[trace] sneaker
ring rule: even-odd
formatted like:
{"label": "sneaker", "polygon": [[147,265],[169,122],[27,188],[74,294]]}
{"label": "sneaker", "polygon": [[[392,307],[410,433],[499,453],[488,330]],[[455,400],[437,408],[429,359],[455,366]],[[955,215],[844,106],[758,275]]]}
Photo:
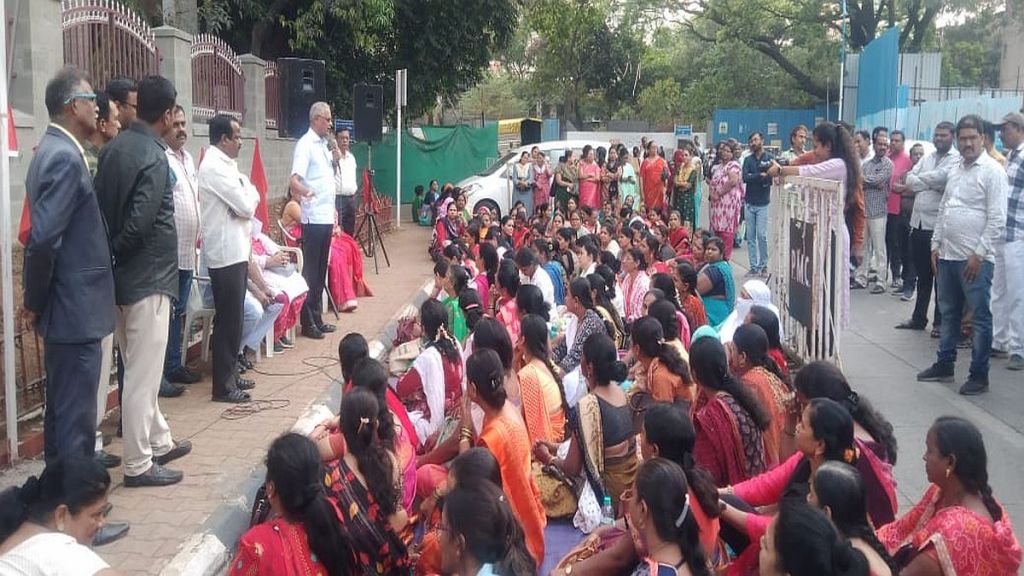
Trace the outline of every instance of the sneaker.
{"label": "sneaker", "polygon": [[954,369],[952,365],[944,365],[936,363],[931,366],[917,375],[917,381],[924,382],[949,382],[954,380]]}
{"label": "sneaker", "polygon": [[279,342],[283,348],[287,349],[291,349],[295,347],[294,342],[290,340],[287,336],[282,336],[279,340]]}
{"label": "sneaker", "polygon": [[906,291],[905,289],[902,293],[900,300],[904,302],[909,302],[914,300],[916,295],[916,291],[914,290]]}
{"label": "sneaker", "polygon": [[901,280],[895,280],[892,285],[891,289],[891,293],[895,295],[900,295],[903,291],[903,286]]}
{"label": "sneaker", "polygon": [[275,354],[279,354],[284,352],[285,351],[285,347],[283,346],[279,340],[274,342],[272,347]]}
{"label": "sneaker", "polygon": [[863,282],[857,279],[853,279],[852,281],[851,279],[851,289],[857,290],[859,289],[863,289],[867,288],[867,285]]}
{"label": "sneaker", "polygon": [[989,391],[989,381],[987,376],[981,377],[977,377],[972,375],[968,379],[959,389],[959,394],[967,396],[978,395]]}
{"label": "sneaker", "polygon": [[744,276],[744,278],[751,278],[758,277],[759,275],[759,271],[753,268],[748,270],[748,271]]}
{"label": "sneaker", "polygon": [[912,319],[901,323],[895,326],[896,329],[903,330],[924,330],[927,324],[923,322],[918,322]]}
{"label": "sneaker", "polygon": [[1007,370],[1018,371],[1024,370],[1024,356],[1017,354],[1012,354],[1007,364]]}
{"label": "sneaker", "polygon": [[1006,358],[1009,356],[1008,352],[994,347],[990,349],[990,357],[999,359]]}
{"label": "sneaker", "polygon": [[885,287],[880,284],[875,284],[871,287],[870,292],[872,294],[883,294],[885,291]]}

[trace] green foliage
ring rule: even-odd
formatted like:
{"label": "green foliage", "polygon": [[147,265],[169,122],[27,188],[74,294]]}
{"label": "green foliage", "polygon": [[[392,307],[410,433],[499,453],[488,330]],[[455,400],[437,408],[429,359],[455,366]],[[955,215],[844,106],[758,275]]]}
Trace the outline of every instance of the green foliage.
{"label": "green foliage", "polygon": [[684,110],[682,90],[678,82],[670,78],[662,78],[646,88],[640,93],[637,103],[637,110],[642,118],[655,123],[660,128],[671,128],[675,121],[682,119]]}
{"label": "green foliage", "polygon": [[981,12],[958,24],[946,27],[941,30],[942,63],[942,82],[944,86],[964,86],[993,87],[999,85],[1003,27],[1007,25],[1005,13]]}
{"label": "green foliage", "polygon": [[507,73],[488,74],[486,78],[461,96],[460,103],[461,112],[464,121],[476,118],[485,118],[491,120],[531,116],[530,105],[516,94],[521,90],[521,83]]}

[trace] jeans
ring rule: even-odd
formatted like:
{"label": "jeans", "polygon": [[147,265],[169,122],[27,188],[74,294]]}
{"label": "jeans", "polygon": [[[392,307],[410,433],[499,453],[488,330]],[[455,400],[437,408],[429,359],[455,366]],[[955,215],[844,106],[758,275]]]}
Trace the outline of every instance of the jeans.
{"label": "jeans", "polygon": [[[182,361],[183,323],[189,298],[193,271],[178,269],[179,288],[178,292],[179,296],[174,303],[169,325],[169,332],[163,372],[165,377],[185,363]],[[187,339],[187,334],[183,337]]]}
{"label": "jeans", "polygon": [[[911,231],[910,240],[913,265],[917,272],[917,292],[915,306],[911,321],[926,326],[928,319],[928,308],[931,303],[935,278],[931,265],[931,242],[933,231],[918,228]],[[937,295],[935,301],[933,326],[941,326],[941,316]]]}
{"label": "jeans", "polygon": [[769,205],[758,206],[745,203],[746,237],[748,244],[749,263],[751,272],[760,272],[766,270],[768,261],[768,241],[767,237],[769,222]]}
{"label": "jeans", "polygon": [[278,316],[283,309],[282,303],[274,300],[264,308],[256,297],[251,292],[246,291],[244,299],[243,312],[243,322],[241,336],[241,344],[238,351],[241,355],[246,347],[257,352],[261,342],[272,328]]}
{"label": "jeans", "polygon": [[355,236],[355,226],[357,206],[356,195],[342,195],[338,194],[335,197],[339,225],[344,232],[350,236]]}
{"label": "jeans", "polygon": [[954,364],[957,354],[956,346],[960,339],[961,317],[966,302],[973,313],[972,322],[972,356],[970,371],[972,377],[987,378],[989,369],[989,358],[993,340],[993,326],[990,301],[994,268],[993,263],[987,261],[983,262],[973,282],[967,282],[963,275],[967,261],[960,260],[956,261],[939,259],[937,267],[937,284],[940,308],[943,318],[940,341],[937,356],[937,364],[950,367]]}

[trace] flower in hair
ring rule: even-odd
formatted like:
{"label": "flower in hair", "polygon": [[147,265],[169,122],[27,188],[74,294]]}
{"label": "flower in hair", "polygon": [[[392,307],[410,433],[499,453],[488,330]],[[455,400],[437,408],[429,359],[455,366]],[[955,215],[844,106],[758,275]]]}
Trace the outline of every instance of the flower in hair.
{"label": "flower in hair", "polygon": [[852,463],[856,454],[853,448],[846,448],[843,453],[843,461],[849,464],[853,464]]}
{"label": "flower in hair", "polygon": [[675,521],[675,525],[677,528],[681,527],[689,511],[690,507],[690,498],[688,492],[684,498],[684,506],[681,512]]}

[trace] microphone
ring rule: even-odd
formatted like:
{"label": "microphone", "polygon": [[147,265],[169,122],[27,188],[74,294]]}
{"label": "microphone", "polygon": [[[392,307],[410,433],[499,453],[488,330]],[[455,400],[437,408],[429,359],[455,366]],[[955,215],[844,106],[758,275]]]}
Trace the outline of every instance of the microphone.
{"label": "microphone", "polygon": [[337,144],[335,139],[329,137],[327,140],[327,145],[332,157],[332,164],[336,169],[339,165],[338,159],[334,158],[334,153],[337,149]]}

